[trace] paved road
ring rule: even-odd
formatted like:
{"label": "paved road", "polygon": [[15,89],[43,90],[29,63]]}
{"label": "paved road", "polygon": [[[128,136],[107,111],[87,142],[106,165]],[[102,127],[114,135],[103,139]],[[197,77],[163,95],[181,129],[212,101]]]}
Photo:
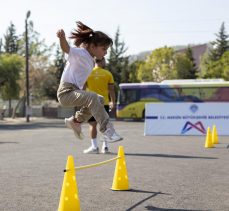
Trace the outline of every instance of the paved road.
{"label": "paved road", "polygon": [[[219,137],[220,143],[213,149],[204,149],[204,137],[198,136],[185,137],[173,136],[163,136],[147,137],[143,136],[144,122],[114,122],[116,128],[125,138],[124,142],[115,143],[110,146],[112,153],[108,155],[86,155],[81,152],[90,145],[88,135],[85,141],[75,140],[73,133],[64,127],[62,120],[39,119],[32,119],[31,123],[26,123],[18,121],[8,122],[0,121],[0,211],[55,211],[58,207],[63,179],[67,156],[70,154],[74,156],[75,166],[90,164],[106,160],[116,156],[119,143],[124,146],[130,185],[133,190],[120,192],[110,190],[114,174],[115,162],[94,168],[77,171],[77,180],[82,211],[128,211],[133,210],[142,211],[147,210],[162,211],[166,210],[175,211],[195,211],[199,210],[204,211],[210,210],[229,211],[229,151],[227,147],[229,143],[229,137]],[[88,128],[85,123],[83,128],[86,133]]]}

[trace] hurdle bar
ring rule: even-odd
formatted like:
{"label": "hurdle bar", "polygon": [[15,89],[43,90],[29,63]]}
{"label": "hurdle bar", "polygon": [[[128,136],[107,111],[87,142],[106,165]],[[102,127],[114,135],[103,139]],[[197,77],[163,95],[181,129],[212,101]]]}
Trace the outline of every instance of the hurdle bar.
{"label": "hurdle bar", "polygon": [[[117,157],[104,161],[93,164],[87,165],[77,167],[73,168],[76,170],[80,170],[89,168],[96,167],[101,165],[106,164],[110,162],[114,161],[121,158],[121,156],[117,156]],[[62,171],[66,172],[70,170],[69,169],[65,169]]]}

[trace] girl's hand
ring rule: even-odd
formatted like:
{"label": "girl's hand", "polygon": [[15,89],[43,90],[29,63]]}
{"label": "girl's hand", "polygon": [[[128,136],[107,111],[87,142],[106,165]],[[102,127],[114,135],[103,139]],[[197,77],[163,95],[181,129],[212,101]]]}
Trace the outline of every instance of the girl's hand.
{"label": "girl's hand", "polygon": [[68,54],[70,50],[70,47],[66,39],[64,30],[63,29],[59,29],[61,30],[58,30],[56,34],[57,34],[57,36],[59,39],[60,44],[61,48],[63,51],[64,52]]}
{"label": "girl's hand", "polygon": [[65,33],[63,29],[61,29],[57,31],[57,37],[60,38],[65,38]]}
{"label": "girl's hand", "polygon": [[109,102],[109,109],[110,111],[114,109],[115,109],[115,104],[113,102]]}

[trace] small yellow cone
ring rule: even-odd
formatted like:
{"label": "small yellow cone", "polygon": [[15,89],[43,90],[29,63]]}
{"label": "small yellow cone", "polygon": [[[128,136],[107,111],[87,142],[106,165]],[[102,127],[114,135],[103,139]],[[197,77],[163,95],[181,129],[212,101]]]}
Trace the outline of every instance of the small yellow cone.
{"label": "small yellow cone", "polygon": [[68,156],[66,167],[66,171],[64,177],[62,188],[59,205],[58,211],[80,211],[80,201],[78,195],[78,190],[75,172],[74,161],[73,156]]}
{"label": "small yellow cone", "polygon": [[212,136],[211,131],[209,126],[207,130],[205,145],[205,148],[210,148],[214,147],[212,141]]}
{"label": "small yellow cone", "polygon": [[130,189],[129,186],[127,170],[125,156],[123,146],[119,146],[118,157],[122,157],[119,159],[117,159],[116,164],[116,166],[113,181],[112,188],[110,189],[115,190],[128,190]]}
{"label": "small yellow cone", "polygon": [[212,143],[214,144],[218,144],[219,143],[218,140],[218,135],[217,130],[215,125],[213,125],[212,139]]}

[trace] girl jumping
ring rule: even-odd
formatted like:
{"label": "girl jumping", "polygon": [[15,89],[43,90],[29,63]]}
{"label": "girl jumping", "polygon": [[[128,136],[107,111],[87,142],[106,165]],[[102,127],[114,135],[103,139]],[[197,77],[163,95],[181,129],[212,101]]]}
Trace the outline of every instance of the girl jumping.
{"label": "girl jumping", "polygon": [[84,85],[94,66],[94,59],[102,59],[107,53],[108,48],[113,44],[112,39],[101,31],[95,31],[80,22],[77,22],[77,27],[71,34],[70,38],[74,40],[74,45],[77,47],[70,47],[65,37],[65,33],[61,28],[57,33],[62,51],[67,54],[67,62],[63,72],[57,94],[58,100],[60,104],[66,107],[80,107],[80,110],[76,112],[74,116],[65,119],[65,123],[67,127],[73,130],[76,137],[83,140],[83,136],[81,128],[81,123],[89,120],[93,116],[99,125],[105,139],[109,142],[115,142],[124,139],[116,133],[107,113],[104,108],[103,101],[104,103],[103,97],[96,94],[96,93],[83,90]]}

